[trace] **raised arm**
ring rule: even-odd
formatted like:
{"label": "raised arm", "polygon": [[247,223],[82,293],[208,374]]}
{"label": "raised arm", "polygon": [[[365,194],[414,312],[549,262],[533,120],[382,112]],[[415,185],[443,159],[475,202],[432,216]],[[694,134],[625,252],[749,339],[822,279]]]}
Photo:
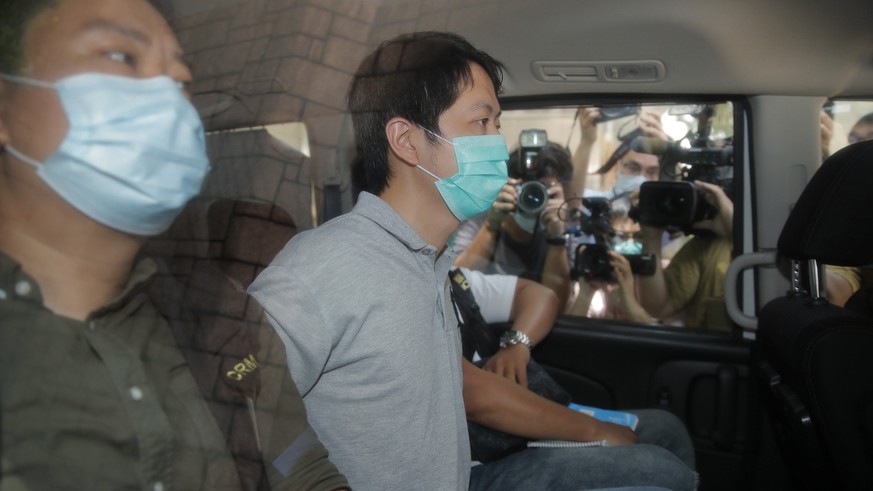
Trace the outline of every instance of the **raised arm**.
{"label": "raised arm", "polygon": [[642,254],[654,254],[655,272],[651,275],[641,276],[637,279],[639,283],[640,303],[645,310],[655,318],[664,319],[678,310],[670,296],[662,265],[662,241],[664,233],[664,228],[641,225]]}
{"label": "raised arm", "polygon": [[[564,310],[570,296],[572,285],[567,247],[566,243],[557,243],[547,242],[546,256],[544,260],[541,282],[557,294],[559,309]],[[558,217],[558,210],[565,201],[561,183],[555,183],[549,189],[549,200],[546,208],[541,218],[546,236],[552,238],[558,237],[565,233],[565,224]]]}
{"label": "raised arm", "polygon": [[580,136],[580,140],[576,150],[572,153],[573,169],[573,176],[568,191],[570,197],[581,197],[586,187],[590,155],[596,141],[597,136],[596,121],[601,115],[600,109],[595,107],[580,107],[577,116],[579,118]]}

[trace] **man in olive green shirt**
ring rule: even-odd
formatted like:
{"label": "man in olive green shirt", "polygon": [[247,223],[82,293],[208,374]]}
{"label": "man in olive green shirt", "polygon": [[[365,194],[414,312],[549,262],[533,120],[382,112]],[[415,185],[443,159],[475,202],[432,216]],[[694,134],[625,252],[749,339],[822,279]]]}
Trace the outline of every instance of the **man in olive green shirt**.
{"label": "man in olive green shirt", "polygon": [[175,38],[162,16],[145,0],[4,0],[0,5],[0,393],[0,489],[334,489],[348,487],[308,425],[301,399],[288,377],[283,347],[266,323],[213,321],[184,306],[154,262],[137,258],[145,239],[166,230],[186,203],[196,195],[209,168],[202,125],[183,88],[191,78]]}
{"label": "man in olive green shirt", "polygon": [[664,229],[644,224],[642,228],[643,253],[652,253],[657,258],[654,275],[642,275],[638,276],[640,304],[654,317],[663,321],[681,313],[683,325],[689,327],[702,327],[713,330],[731,330],[724,305],[724,278],[731,259],[731,252],[733,217],[733,203],[720,186],[696,180],[695,185],[703,194],[705,198],[717,211],[714,217],[694,224],[695,228],[712,231],[712,237],[695,236],[687,242],[672,259],[665,270],[661,265],[661,243]]}

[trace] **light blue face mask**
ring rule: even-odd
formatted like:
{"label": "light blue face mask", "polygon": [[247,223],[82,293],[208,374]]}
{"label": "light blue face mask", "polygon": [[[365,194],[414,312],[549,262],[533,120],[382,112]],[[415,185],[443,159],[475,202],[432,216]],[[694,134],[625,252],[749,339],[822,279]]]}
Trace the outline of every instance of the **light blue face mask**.
{"label": "light blue face mask", "polygon": [[617,197],[626,195],[640,187],[642,183],[646,181],[645,177],[641,175],[630,175],[624,174],[619,171],[616,176],[615,184],[613,190],[613,194]]}
{"label": "light blue face mask", "polygon": [[42,163],[6,144],[5,149],[18,159],[35,167],[40,178],[69,204],[94,220],[114,229],[137,235],[154,235],[166,230],[187,202],[198,193],[209,168],[203,127],[199,116],[173,79],[165,76],[142,79],[99,73],[86,73],[63,78],[54,83],[3,74],[0,77],[12,82],[57,90],[69,124],[68,132],[57,151]]}
{"label": "light blue face mask", "polygon": [[538,215],[532,215],[515,211],[512,214],[513,219],[520,228],[529,234],[533,234],[537,225],[539,217]]}
{"label": "light blue face mask", "polygon": [[427,132],[453,146],[459,172],[448,178],[440,178],[419,165],[417,167],[435,179],[438,191],[454,216],[460,221],[476,216],[488,210],[497,198],[503,186],[508,180],[508,173],[506,163],[509,157],[504,137],[500,135],[480,135],[456,137],[451,142],[429,130],[422,128]]}
{"label": "light blue face mask", "polygon": [[633,254],[631,255],[641,254],[642,250],[642,243],[632,240],[626,240],[616,244],[613,249],[618,252],[622,254]]}

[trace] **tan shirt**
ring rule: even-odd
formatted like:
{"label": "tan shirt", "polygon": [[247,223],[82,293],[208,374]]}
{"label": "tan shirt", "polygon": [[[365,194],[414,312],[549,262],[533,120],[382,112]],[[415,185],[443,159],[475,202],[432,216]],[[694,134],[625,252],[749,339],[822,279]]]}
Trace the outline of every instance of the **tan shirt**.
{"label": "tan shirt", "polygon": [[709,239],[695,237],[688,241],[677,253],[665,270],[664,274],[671,300],[678,311],[684,312],[684,325],[690,327],[703,327],[716,330],[729,329],[724,304],[724,280],[731,258],[731,241],[723,238]]}

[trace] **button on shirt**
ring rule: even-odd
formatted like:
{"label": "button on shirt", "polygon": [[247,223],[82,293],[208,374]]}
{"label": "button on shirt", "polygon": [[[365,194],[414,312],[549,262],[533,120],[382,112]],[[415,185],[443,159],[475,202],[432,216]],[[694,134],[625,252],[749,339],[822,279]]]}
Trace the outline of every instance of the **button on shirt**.
{"label": "button on shirt", "polygon": [[3,470],[0,484],[18,482],[31,489],[238,489],[239,479],[222,435],[208,409],[167,324],[137,288],[154,271],[153,262],[140,262],[123,294],[83,322],[59,316],[44,308],[38,285],[10,258],[0,253],[0,389]]}

